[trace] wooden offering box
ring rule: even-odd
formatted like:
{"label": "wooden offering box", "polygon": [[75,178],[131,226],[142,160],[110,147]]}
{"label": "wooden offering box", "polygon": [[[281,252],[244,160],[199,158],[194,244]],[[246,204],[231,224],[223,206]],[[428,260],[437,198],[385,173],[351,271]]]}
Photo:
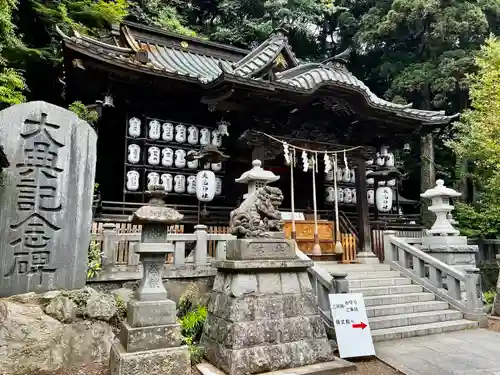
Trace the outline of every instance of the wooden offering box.
{"label": "wooden offering box", "polygon": [[[314,220],[295,221],[296,231],[296,241],[298,246],[301,251],[309,255],[312,251],[314,243]],[[323,255],[333,255],[335,246],[334,235],[334,222],[325,220],[318,220],[318,232],[320,245]],[[291,239],[292,227],[292,221],[285,221],[284,230],[287,239]]]}

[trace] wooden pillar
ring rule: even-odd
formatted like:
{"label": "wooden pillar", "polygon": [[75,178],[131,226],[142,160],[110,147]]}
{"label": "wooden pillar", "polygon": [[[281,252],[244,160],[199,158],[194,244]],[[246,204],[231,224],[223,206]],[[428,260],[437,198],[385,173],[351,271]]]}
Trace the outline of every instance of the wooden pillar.
{"label": "wooden pillar", "polygon": [[357,165],[355,182],[356,186],[356,192],[357,208],[359,228],[359,247],[360,251],[357,255],[357,259],[359,263],[378,263],[378,259],[372,251],[371,236],[371,231],[369,217],[369,209],[367,195],[366,170],[365,162],[364,158],[360,157],[355,159],[356,165]]}

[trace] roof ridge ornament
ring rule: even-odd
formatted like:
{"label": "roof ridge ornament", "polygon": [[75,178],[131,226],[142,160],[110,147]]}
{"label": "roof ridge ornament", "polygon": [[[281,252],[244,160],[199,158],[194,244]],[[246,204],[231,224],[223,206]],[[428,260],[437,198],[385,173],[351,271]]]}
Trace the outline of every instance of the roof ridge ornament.
{"label": "roof ridge ornament", "polygon": [[330,64],[335,62],[338,63],[343,64],[343,65],[348,63],[351,55],[352,51],[351,47],[347,47],[344,51],[329,58],[323,61],[322,64],[328,65],[330,62]]}

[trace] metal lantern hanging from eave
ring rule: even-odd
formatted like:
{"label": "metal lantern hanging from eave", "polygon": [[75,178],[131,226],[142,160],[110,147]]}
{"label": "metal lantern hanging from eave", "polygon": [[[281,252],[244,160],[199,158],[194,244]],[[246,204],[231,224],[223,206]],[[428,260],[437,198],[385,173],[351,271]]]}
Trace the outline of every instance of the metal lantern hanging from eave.
{"label": "metal lantern hanging from eave", "polygon": [[262,163],[260,160],[254,160],[252,163],[252,169],[243,173],[240,178],[234,180],[238,183],[244,183],[248,184],[248,192],[243,196],[244,200],[248,196],[252,194],[258,189],[268,184],[276,181],[280,179],[280,177],[275,175],[272,171],[266,171],[261,167]]}
{"label": "metal lantern hanging from eave", "polygon": [[436,186],[433,188],[428,190],[421,194],[422,198],[431,198],[431,206],[428,207],[429,211],[434,212],[436,216],[436,220],[435,222],[429,231],[431,234],[444,235],[458,235],[459,231],[454,228],[447,217],[447,215],[455,208],[450,203],[449,199],[461,196],[461,193],[455,191],[455,190],[445,187],[443,180],[440,179],[436,181]]}

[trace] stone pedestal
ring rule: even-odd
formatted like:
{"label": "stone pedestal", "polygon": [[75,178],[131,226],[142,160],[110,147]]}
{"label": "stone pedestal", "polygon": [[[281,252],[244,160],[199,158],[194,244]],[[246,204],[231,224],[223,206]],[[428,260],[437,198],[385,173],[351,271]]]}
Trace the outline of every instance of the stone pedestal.
{"label": "stone pedestal", "polygon": [[218,270],[208,308],[208,316],[201,343],[206,347],[206,357],[210,362],[229,375],[253,374],[299,367],[334,360],[333,351],[328,341],[323,323],[306,269],[313,265],[312,261],[296,259],[294,242],[286,240],[279,235],[269,238],[243,239],[228,241],[227,250],[227,260],[212,263]]}

